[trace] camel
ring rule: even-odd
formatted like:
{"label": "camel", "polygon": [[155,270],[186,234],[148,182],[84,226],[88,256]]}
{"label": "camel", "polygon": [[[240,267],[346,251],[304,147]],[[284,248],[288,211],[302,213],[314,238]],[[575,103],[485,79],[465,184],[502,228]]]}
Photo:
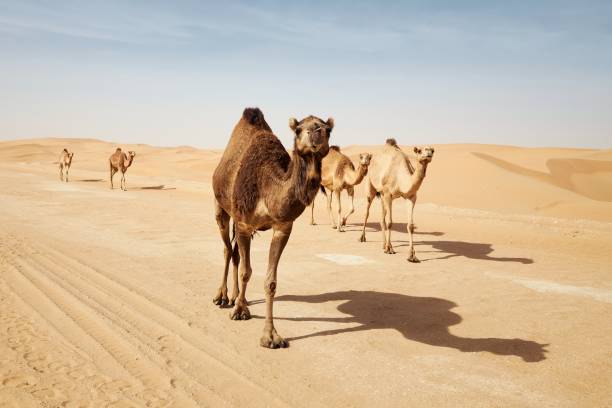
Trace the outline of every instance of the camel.
{"label": "camel", "polygon": [[120,186],[123,191],[127,191],[125,184],[125,174],[128,168],[132,165],[134,158],[136,154],[134,151],[128,151],[128,154],[123,153],[121,148],[117,148],[114,154],[109,157],[110,175],[110,179],[111,189],[114,189],[113,182],[113,177],[116,172],[120,171],[122,175],[121,180],[121,186]]}
{"label": "camel", "polygon": [[[234,320],[246,320],[250,318],[246,297],[247,285],[252,273],[250,254],[251,238],[257,232],[273,228],[273,235],[270,247],[267,273],[264,286],[266,297],[266,312],[265,323],[260,345],[267,348],[285,348],[289,343],[276,332],[273,320],[273,304],[277,286],[277,269],[280,257],[289,239],[293,223],[313,200],[320,187],[321,175],[321,163],[329,149],[328,141],[334,125],[333,119],[329,118],[326,122],[314,116],[309,116],[299,121],[292,117],[288,123],[294,134],[294,148],[291,157],[266,122],[262,112],[257,108],[246,108],[235,127],[219,164],[213,173],[213,188],[215,196],[216,218],[224,245],[224,268],[221,285],[213,301],[217,305],[234,305],[229,317]],[[234,290],[231,300],[227,297],[227,280],[230,258],[233,264]],[[233,238],[230,240],[230,219],[233,220]],[[238,290],[238,267],[240,271],[240,286]],[[235,240],[233,250],[231,240]]]}
{"label": "camel", "polygon": [[59,160],[59,176],[61,181],[69,182],[69,171],[72,161],[74,153],[69,152],[65,147],[60,155]]}
{"label": "camel", "polygon": [[[368,168],[372,156],[368,153],[363,153],[359,155],[359,164],[356,171],[352,162],[349,157],[343,154],[338,146],[331,146],[328,155],[323,159],[322,166],[322,171],[321,192],[327,197],[327,206],[331,221],[332,228],[342,232],[347,220],[350,215],[354,213],[354,186],[359,184],[368,172]],[[351,207],[348,213],[343,217],[341,215],[341,191],[346,190],[351,200]],[[334,218],[332,212],[332,192],[338,203],[337,224]],[[311,205],[311,225],[315,225],[314,218],[314,199]],[[326,190],[329,190],[329,195]]]}
{"label": "camel", "polygon": [[433,157],[434,149],[430,147],[420,148],[414,146],[414,152],[417,157],[416,167],[413,167],[408,158],[393,139],[388,139],[381,153],[374,155],[371,162],[368,177],[368,188],[366,212],[360,242],[366,242],[365,230],[371,204],[375,196],[380,196],[382,204],[382,210],[381,227],[383,235],[383,251],[388,254],[394,254],[395,252],[391,244],[392,208],[392,201],[396,198],[401,197],[410,200],[410,221],[408,225],[410,252],[408,262],[420,262],[415,254],[413,243],[414,221],[413,217],[415,204],[417,199],[417,193],[425,177],[427,168]]}

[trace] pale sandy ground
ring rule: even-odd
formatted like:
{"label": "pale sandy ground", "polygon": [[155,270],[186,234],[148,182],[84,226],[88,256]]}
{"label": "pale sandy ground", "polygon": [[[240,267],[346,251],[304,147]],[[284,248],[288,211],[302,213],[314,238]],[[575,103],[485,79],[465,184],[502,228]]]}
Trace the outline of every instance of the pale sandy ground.
{"label": "pale sandy ground", "polygon": [[[210,302],[221,278],[222,248],[214,218],[210,178],[221,152],[192,149],[125,146],[138,152],[127,178],[129,192],[109,191],[107,159],[116,145],[99,141],[50,139],[0,142],[0,406],[119,406],[284,406],[595,407],[612,406],[612,150],[538,149],[475,145],[438,145],[416,208],[418,265],[407,263],[406,203],[395,201],[395,255],[384,255],[378,230],[380,203],[374,203],[367,243],[358,243],[363,212],[363,190],[358,188],[357,210],[344,234],[331,229],[321,195],[317,199],[317,226],[309,226],[307,214],[298,219],[281,263],[276,314],[278,331],[292,342],[287,350],[269,350],[258,347],[264,316],[263,287],[270,233],[260,233],[253,242],[254,272],[248,292],[253,320],[231,322],[228,309],[219,309]],[[64,146],[76,152],[69,184],[60,183],[54,162]],[[373,147],[351,147],[346,152],[375,151]]]}

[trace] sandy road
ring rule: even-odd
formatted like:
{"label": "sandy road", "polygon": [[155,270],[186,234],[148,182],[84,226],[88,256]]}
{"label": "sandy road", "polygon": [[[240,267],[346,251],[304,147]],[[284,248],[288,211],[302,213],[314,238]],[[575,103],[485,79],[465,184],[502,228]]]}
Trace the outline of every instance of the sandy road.
{"label": "sandy road", "polygon": [[[275,305],[278,331],[292,342],[287,350],[266,350],[258,347],[264,317],[263,283],[270,233],[259,234],[253,242],[254,273],[248,294],[254,318],[246,322],[229,321],[229,309],[219,309],[210,302],[220,280],[222,250],[213,216],[210,187],[205,177],[159,176],[135,172],[128,176],[129,192],[110,191],[103,180],[105,173],[92,169],[73,172],[73,182],[64,185],[56,181],[51,163],[4,163],[0,169],[0,397],[3,406],[373,406],[604,406],[611,403],[612,371],[612,278],[610,274],[612,233],[605,223],[510,215],[424,204],[417,209],[417,252],[423,262],[415,266],[405,262],[407,237],[402,212],[396,211],[398,222],[393,236],[398,255],[383,255],[376,224],[368,226],[368,243],[357,243],[362,202],[344,234],[331,229],[319,197],[316,227],[307,225],[307,217],[299,218],[280,265],[278,301]],[[372,221],[378,221],[376,203]]]}

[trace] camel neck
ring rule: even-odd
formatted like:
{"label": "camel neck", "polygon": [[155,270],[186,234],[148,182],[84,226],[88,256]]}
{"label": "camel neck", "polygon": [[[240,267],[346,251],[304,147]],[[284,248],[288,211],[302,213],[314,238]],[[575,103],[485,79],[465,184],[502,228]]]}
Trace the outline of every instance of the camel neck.
{"label": "camel neck", "polygon": [[360,183],[363,179],[367,173],[368,169],[367,167],[360,163],[356,170],[349,168],[347,170],[347,177],[345,178],[345,182],[350,185],[353,186]]}
{"label": "camel neck", "polygon": [[417,192],[425,177],[427,168],[427,163],[416,162],[417,163],[412,174],[407,174],[406,181],[404,186],[401,190],[403,194],[407,197],[411,197]]}
{"label": "camel neck", "polygon": [[314,198],[319,188],[321,179],[321,160],[312,155],[300,155],[294,150],[292,155],[291,164],[289,168],[289,176],[285,183],[286,199],[292,201],[297,200],[305,206],[309,205]]}

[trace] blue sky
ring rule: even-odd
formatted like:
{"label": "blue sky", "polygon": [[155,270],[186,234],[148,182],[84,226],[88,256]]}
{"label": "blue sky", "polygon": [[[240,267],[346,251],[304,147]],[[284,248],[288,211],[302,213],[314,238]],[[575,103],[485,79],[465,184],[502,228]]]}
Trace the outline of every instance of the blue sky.
{"label": "blue sky", "polygon": [[305,2],[105,1],[0,1],[0,140],[37,137],[90,137],[123,142],[222,148],[245,106],[260,106],[276,134],[287,144],[291,139],[287,118],[313,114],[336,119],[335,144],[378,144],[392,136],[404,145],[470,142],[536,146],[612,147],[612,1],[471,1]]}

